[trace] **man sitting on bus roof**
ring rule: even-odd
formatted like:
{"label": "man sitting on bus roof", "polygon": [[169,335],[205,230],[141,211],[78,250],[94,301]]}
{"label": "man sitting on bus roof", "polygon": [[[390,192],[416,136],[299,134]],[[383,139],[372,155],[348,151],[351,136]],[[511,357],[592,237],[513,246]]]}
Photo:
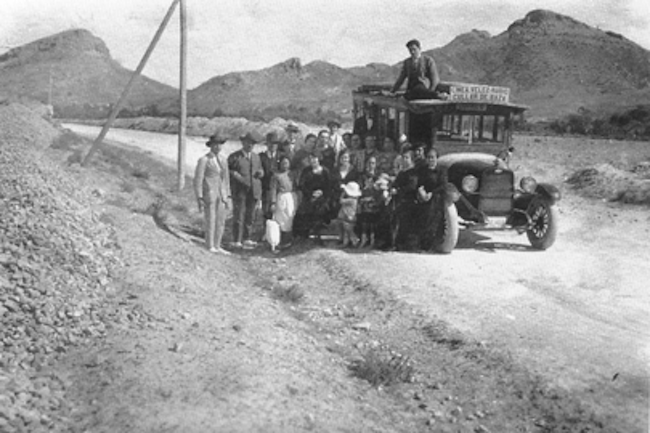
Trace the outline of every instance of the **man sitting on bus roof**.
{"label": "man sitting on bus roof", "polygon": [[433,58],[429,56],[421,54],[421,46],[418,40],[414,39],[407,42],[406,46],[410,52],[411,56],[403,61],[401,72],[390,93],[395,93],[402,85],[407,78],[407,89],[404,97],[409,100],[437,98],[436,88],[440,81],[439,76],[435,62]]}

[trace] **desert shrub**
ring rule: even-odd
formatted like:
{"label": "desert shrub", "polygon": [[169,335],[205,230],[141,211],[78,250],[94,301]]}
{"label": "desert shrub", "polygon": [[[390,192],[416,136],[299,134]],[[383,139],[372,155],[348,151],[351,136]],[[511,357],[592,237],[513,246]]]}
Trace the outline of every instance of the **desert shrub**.
{"label": "desert shrub", "polygon": [[555,119],[550,123],[549,128],[554,132],[559,134],[563,134],[567,132],[567,125],[565,120],[563,119]]}
{"label": "desert shrub", "polygon": [[556,119],[549,124],[548,128],[552,131],[558,134],[576,134],[597,136],[607,138],[625,139],[628,138],[645,139],[650,138],[650,107],[646,106],[638,106],[622,112],[615,113],[609,116],[597,117],[589,111],[581,108],[578,112]]}
{"label": "desert shrub", "polygon": [[184,213],[185,214],[189,213],[189,209],[186,204],[180,203],[176,203],[172,205],[172,210],[176,212]]}
{"label": "desert shrub", "polygon": [[550,124],[550,127],[554,132],[562,134],[566,133],[573,134],[589,134],[593,129],[593,120],[591,114],[588,112],[580,110],[581,112],[569,115],[559,119],[557,119]]}
{"label": "desert shrub", "polygon": [[462,347],[467,343],[463,335],[457,331],[450,328],[443,322],[431,322],[422,327],[422,332],[427,338],[435,343],[447,346],[452,350],[456,350]]}
{"label": "desert shrub", "polygon": [[81,164],[81,163],[83,159],[83,153],[81,150],[77,150],[71,154],[67,159],[67,163],[70,165],[77,164]]}
{"label": "desert shrub", "polygon": [[599,179],[599,171],[594,168],[584,168],[586,169],[581,169],[572,174],[566,181],[566,183],[574,186],[577,188],[583,188],[589,185],[594,185]]}
{"label": "desert shrub", "polygon": [[597,136],[609,137],[613,136],[616,132],[616,128],[606,119],[600,118],[596,118],[592,123],[592,133]]}
{"label": "desert shrub", "polygon": [[150,178],[150,174],[147,170],[142,168],[137,167],[132,170],[131,175],[136,178],[140,179],[147,180]]}
{"label": "desert shrub", "polygon": [[341,121],[346,120],[342,118],[340,114],[330,109],[326,109],[319,107],[315,109],[291,104],[286,105],[278,105],[266,107],[262,109],[256,108],[245,109],[230,113],[224,113],[224,115],[239,117],[244,117],[251,121],[262,122],[269,122],[276,118],[291,119],[298,122],[313,124],[324,124],[333,119]]}
{"label": "desert shrub", "polygon": [[106,119],[109,115],[112,108],[112,104],[97,104],[85,103],[82,104],[55,105],[53,109],[55,117],[59,118],[82,119]]}
{"label": "desert shrub", "polygon": [[350,365],[350,369],[356,377],[367,381],[372,385],[376,387],[383,386],[387,386],[401,382],[412,382],[414,378],[415,370],[411,359],[407,356],[398,353],[384,346],[376,348],[371,348],[364,353],[361,358],[353,361]]}
{"label": "desert shrub", "polygon": [[272,293],[275,298],[281,300],[285,302],[298,303],[304,299],[305,294],[303,289],[297,284],[292,284],[291,286],[277,285],[272,289]]}
{"label": "desert shrub", "polygon": [[575,114],[573,115],[569,115],[567,123],[571,133],[580,134],[589,134],[592,129],[592,117],[588,114]]}
{"label": "desert shrub", "polygon": [[614,126],[621,127],[626,125],[629,123],[630,119],[625,113],[615,113],[610,117],[609,122]]}
{"label": "desert shrub", "polygon": [[620,169],[608,164],[601,164],[595,167],[591,167],[578,170],[569,177],[566,181],[572,188],[589,197],[640,205],[650,205],[650,183],[648,179],[646,170],[650,171],[650,162],[641,162],[629,171]]}
{"label": "desert shrub", "polygon": [[140,115],[142,116],[155,117],[159,117],[161,114],[156,104],[149,104],[141,109],[140,111]]}
{"label": "desert shrub", "polygon": [[81,137],[69,130],[65,130],[65,131],[55,138],[52,143],[51,147],[58,150],[64,150],[68,151],[74,149],[78,144],[82,144],[83,140]]}
{"label": "desert shrub", "polygon": [[650,119],[650,109],[647,107],[642,106],[638,106],[631,110],[627,113],[630,119],[638,121],[644,121]]}

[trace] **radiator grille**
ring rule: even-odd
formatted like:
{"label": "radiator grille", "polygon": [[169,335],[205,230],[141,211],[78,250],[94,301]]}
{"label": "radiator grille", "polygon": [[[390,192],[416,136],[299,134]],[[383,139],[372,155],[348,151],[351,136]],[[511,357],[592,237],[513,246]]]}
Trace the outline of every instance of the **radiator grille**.
{"label": "radiator grille", "polygon": [[479,210],[488,215],[506,215],[510,213],[512,209],[513,196],[514,190],[514,176],[512,172],[507,170],[492,169],[494,170],[485,170],[481,178],[480,191]]}

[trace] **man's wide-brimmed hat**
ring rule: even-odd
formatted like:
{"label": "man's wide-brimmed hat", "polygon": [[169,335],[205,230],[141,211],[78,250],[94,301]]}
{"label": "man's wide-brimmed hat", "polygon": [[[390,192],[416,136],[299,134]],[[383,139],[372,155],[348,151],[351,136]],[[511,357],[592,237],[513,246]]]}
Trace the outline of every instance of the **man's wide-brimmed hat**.
{"label": "man's wide-brimmed hat", "polygon": [[282,140],[279,133],[276,131],[272,131],[266,134],[266,139],[267,143],[274,143],[279,144],[283,141]]}
{"label": "man's wide-brimmed hat", "polygon": [[340,122],[339,122],[335,120],[330,120],[327,124],[328,127],[330,128],[334,126],[338,128],[342,127],[341,126]]}
{"label": "man's wide-brimmed hat", "polygon": [[257,143],[258,143],[262,141],[261,137],[257,133],[253,132],[248,132],[244,135],[239,137],[242,142]]}
{"label": "man's wide-brimmed hat", "polygon": [[357,198],[361,196],[362,195],[359,184],[356,182],[350,182],[342,186],[343,189],[348,196]]}
{"label": "man's wide-brimmed hat", "polygon": [[216,133],[212,135],[211,135],[206,143],[206,146],[210,146],[213,144],[222,144],[226,142],[228,138],[224,135],[220,133]]}
{"label": "man's wide-brimmed hat", "polygon": [[289,132],[299,132],[300,130],[297,125],[293,124],[294,123],[289,123],[285,128],[286,131]]}

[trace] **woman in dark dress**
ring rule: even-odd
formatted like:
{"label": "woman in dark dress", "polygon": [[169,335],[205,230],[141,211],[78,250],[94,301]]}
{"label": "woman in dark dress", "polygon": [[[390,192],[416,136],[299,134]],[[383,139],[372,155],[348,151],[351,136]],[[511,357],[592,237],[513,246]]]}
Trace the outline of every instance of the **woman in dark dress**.
{"label": "woman in dark dress", "polygon": [[329,211],[331,192],[331,177],[329,172],[326,168],[322,166],[317,155],[313,152],[309,157],[309,167],[305,168],[300,177],[299,188],[301,195],[300,203],[294,220],[293,231],[294,235],[303,239],[308,238],[311,233],[320,236],[320,232],[325,224],[329,224],[331,219]]}
{"label": "woman in dark dress", "polygon": [[435,245],[438,228],[443,216],[443,195],[447,181],[445,173],[438,166],[438,152],[435,148],[431,148],[426,152],[425,163],[417,168],[417,204],[415,209],[417,217],[417,229],[419,233],[420,244],[420,248],[426,251],[431,250]]}
{"label": "woman in dark dress", "polygon": [[417,198],[418,174],[414,166],[413,155],[413,151],[407,150],[401,154],[402,162],[402,169],[397,175],[392,187],[391,233],[392,247],[401,250],[406,250],[415,249],[418,243],[416,226],[417,214],[416,216],[417,207],[416,202]]}
{"label": "woman in dark dress", "polygon": [[348,150],[344,150],[339,154],[338,162],[331,175],[331,215],[335,218],[338,212],[340,206],[339,199],[342,186],[347,184],[350,182],[355,182],[359,183],[360,174],[351,163],[351,158]]}

